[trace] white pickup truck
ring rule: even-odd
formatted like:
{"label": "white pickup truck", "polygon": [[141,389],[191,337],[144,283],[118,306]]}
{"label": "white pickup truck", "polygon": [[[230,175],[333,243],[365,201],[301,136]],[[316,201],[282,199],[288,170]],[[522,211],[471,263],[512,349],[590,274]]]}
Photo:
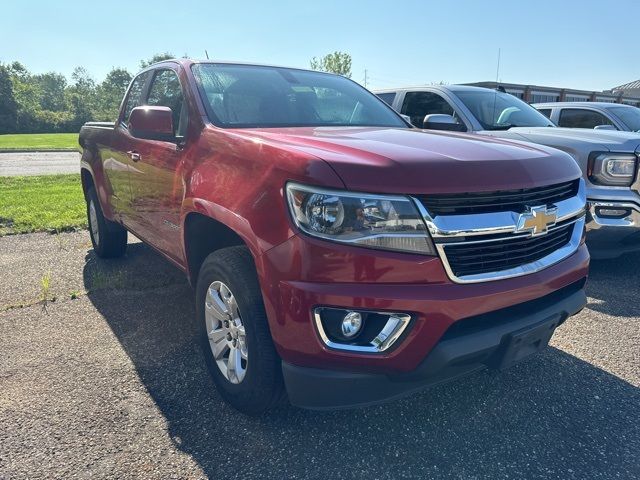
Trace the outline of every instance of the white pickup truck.
{"label": "white pickup truck", "polygon": [[559,128],[537,110],[511,94],[479,87],[451,85],[388,89],[375,92],[380,98],[409,119],[414,126],[427,129],[469,132],[535,143],[557,148],[568,153],[578,162],[586,181],[589,206],[588,240],[594,257],[609,257],[640,248],[640,174],[638,170],[640,151],[640,133],[623,132],[601,129]]}
{"label": "white pickup truck", "polygon": [[597,102],[557,102],[553,103],[544,103],[532,104],[532,106],[549,118],[558,126],[569,128],[592,128],[636,132],[640,132],[640,109],[634,106],[615,103]]}

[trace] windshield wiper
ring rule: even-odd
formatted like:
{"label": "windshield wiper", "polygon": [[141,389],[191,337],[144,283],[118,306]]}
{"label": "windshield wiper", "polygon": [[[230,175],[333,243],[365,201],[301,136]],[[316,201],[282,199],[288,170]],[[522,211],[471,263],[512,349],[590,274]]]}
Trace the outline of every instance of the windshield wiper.
{"label": "windshield wiper", "polygon": [[509,130],[509,129],[514,127],[518,127],[518,125],[512,124],[496,124],[488,127],[487,126],[487,130]]}
{"label": "windshield wiper", "polygon": [[[531,128],[536,128],[543,127],[543,125],[529,125],[507,124],[496,124],[488,127],[487,130],[508,130],[512,128],[518,127]],[[544,125],[544,126],[548,127],[552,127],[555,125]]]}

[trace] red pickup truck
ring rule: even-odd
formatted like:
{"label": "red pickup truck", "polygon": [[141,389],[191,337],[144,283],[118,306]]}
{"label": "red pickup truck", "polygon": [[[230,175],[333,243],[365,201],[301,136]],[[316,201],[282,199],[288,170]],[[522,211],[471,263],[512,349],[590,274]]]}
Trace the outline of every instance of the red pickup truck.
{"label": "red pickup truck", "polygon": [[129,230],[184,271],[195,288],[197,318],[208,367],[220,394],[238,410],[257,415],[287,396],[293,405],[316,409],[361,406],[385,401],[486,367],[503,369],[545,346],[557,326],[584,307],[589,255],[584,245],[585,189],[579,168],[569,156],[552,148],[449,132],[423,132],[410,126],[386,104],[351,80],[335,75],[289,68],[173,59],[150,66],[132,80],[116,123],[87,123],[80,132],[82,181],[95,254],[104,258],[124,255]]}

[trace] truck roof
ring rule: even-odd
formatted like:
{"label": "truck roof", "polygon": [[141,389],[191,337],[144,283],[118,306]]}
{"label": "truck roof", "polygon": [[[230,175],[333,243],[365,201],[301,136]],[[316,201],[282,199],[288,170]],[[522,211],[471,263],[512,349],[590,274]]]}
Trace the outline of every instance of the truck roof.
{"label": "truck roof", "polygon": [[215,64],[236,65],[251,66],[266,67],[287,69],[292,70],[305,71],[324,74],[328,75],[337,76],[337,74],[304,68],[286,66],[262,63],[237,61],[229,60],[206,59],[174,58],[160,61],[152,64],[139,71],[136,75],[151,68],[154,68],[165,63],[176,63],[181,65],[186,69],[187,69],[196,64]]}
{"label": "truck roof", "polygon": [[590,102],[584,101],[582,102],[553,102],[535,103],[531,105],[537,108],[540,107],[545,107],[549,108],[554,107],[589,107],[602,108],[619,107],[638,108],[633,106],[624,104],[608,102]]}
{"label": "truck roof", "polygon": [[470,86],[462,85],[423,85],[419,86],[413,86],[398,88],[394,88],[378,89],[374,90],[374,93],[388,93],[406,91],[436,90],[459,92],[466,91],[481,91],[492,90],[487,88],[481,87]]}

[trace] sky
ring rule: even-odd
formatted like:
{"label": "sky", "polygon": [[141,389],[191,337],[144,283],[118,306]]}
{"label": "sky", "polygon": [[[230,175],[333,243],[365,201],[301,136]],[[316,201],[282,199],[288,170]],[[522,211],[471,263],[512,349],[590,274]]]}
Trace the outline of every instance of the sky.
{"label": "sky", "polygon": [[493,80],[509,83],[523,83],[602,91],[640,78],[640,63],[635,55],[640,43],[635,23],[640,14],[640,0],[620,0],[616,2],[559,0],[513,1],[431,0],[413,1],[308,1],[200,1],[194,0],[152,1],[2,0],[0,7],[0,62],[20,61],[36,74],[54,70],[69,76],[75,66],[84,66],[99,82],[112,67],[124,67],[133,73],[139,69],[139,61],[161,51],[201,59],[207,50],[210,58],[308,68],[310,59],[338,50],[352,55],[352,79],[364,84],[366,69],[368,89],[376,89],[443,82],[458,83]]}

